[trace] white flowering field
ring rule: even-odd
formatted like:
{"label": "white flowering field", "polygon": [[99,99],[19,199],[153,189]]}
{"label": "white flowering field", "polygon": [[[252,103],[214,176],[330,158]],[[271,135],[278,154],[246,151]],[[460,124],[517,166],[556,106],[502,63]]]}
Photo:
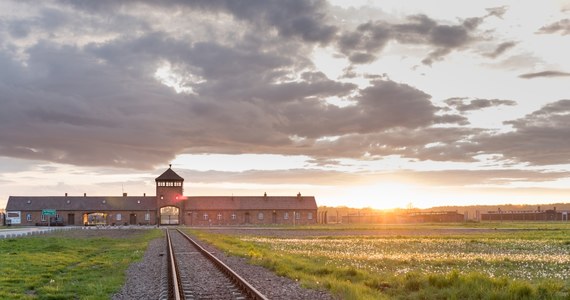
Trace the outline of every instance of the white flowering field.
{"label": "white flowering field", "polygon": [[510,278],[523,279],[532,281],[544,279],[563,279],[570,278],[570,243],[565,241],[533,240],[486,238],[473,239],[469,238],[442,238],[432,237],[410,238],[373,237],[315,238],[305,239],[287,238],[243,237],[244,241],[267,245],[276,253],[296,255],[321,259],[325,265],[349,267],[392,276],[412,272],[444,274],[453,271],[464,273],[480,272],[492,277],[506,276]]}
{"label": "white flowering field", "polygon": [[335,298],[348,299],[570,299],[570,224],[554,223],[512,224],[497,224],[503,228],[494,228],[495,224],[475,224],[473,228],[460,227],[470,225],[435,225],[340,227],[322,226],[277,230],[251,230],[228,229],[224,234],[199,232],[200,237],[231,254],[249,258],[250,262],[264,266],[283,276],[291,278],[310,288],[328,290]]}

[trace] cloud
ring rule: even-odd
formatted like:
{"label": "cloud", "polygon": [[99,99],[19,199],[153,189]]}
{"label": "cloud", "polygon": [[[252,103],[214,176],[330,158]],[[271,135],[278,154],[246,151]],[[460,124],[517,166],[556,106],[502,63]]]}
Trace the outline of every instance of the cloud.
{"label": "cloud", "polygon": [[412,182],[419,182],[426,185],[439,186],[469,186],[492,185],[507,185],[519,182],[546,182],[559,179],[568,178],[570,174],[569,172],[554,172],[546,170],[531,170],[509,169],[491,169],[489,170],[452,170],[430,171],[404,171],[392,173],[392,178],[399,178],[406,179]]}
{"label": "cloud", "polygon": [[462,113],[469,111],[476,110],[504,105],[507,106],[514,106],[517,104],[516,101],[511,100],[489,99],[475,99],[469,100],[466,98],[450,98],[443,101],[447,104],[447,105]]}
{"label": "cloud", "polygon": [[561,20],[556,22],[549,25],[544,26],[539,29],[537,33],[540,34],[550,34],[559,33],[562,35],[569,35],[570,33],[570,19],[563,19]]}
{"label": "cloud", "polygon": [[514,42],[503,42],[505,43],[501,43],[493,52],[485,53],[484,55],[491,58],[496,58],[501,55],[506,51],[509,49],[513,48],[518,43]]}
{"label": "cloud", "polygon": [[354,32],[346,32],[341,35],[338,41],[338,45],[341,52],[347,55],[349,60],[353,63],[358,64],[368,63],[376,60],[376,53],[383,49],[388,42],[392,39],[392,29],[391,25],[381,22],[370,22],[359,25]]}
{"label": "cloud", "polygon": [[336,171],[329,170],[307,169],[290,169],[288,170],[252,170],[240,172],[204,171],[182,170],[177,172],[189,182],[196,183],[206,183],[210,184],[223,182],[279,185],[286,181],[289,184],[312,185],[334,185],[355,184],[365,181],[365,177],[359,174]]}
{"label": "cloud", "polygon": [[309,1],[297,0],[287,1],[271,0],[267,1],[253,0],[246,3],[239,3],[229,0],[193,0],[189,1],[179,0],[157,2],[148,0],[133,1],[125,3],[105,0],[92,2],[66,1],[75,8],[90,13],[95,13],[103,15],[139,6],[146,5],[149,9],[186,14],[199,15],[204,13],[217,16],[228,14],[237,20],[247,22],[252,26],[264,31],[276,30],[281,38],[298,38],[306,42],[326,44],[333,39],[338,27],[327,24],[327,17],[328,2],[321,0]]}
{"label": "cloud", "polygon": [[[5,20],[9,26],[0,27],[0,34],[11,38],[0,41],[0,107],[0,155],[88,166],[110,166],[126,168],[149,169],[169,161],[180,153],[269,153],[291,155],[308,155],[317,162],[328,164],[341,157],[370,159],[393,155],[422,160],[474,161],[473,153],[465,150],[471,144],[470,139],[485,131],[466,127],[470,123],[460,112],[500,105],[512,105],[506,100],[477,99],[453,104],[459,113],[446,113],[432,102],[431,95],[408,84],[392,81],[386,76],[368,77],[369,85],[361,88],[355,84],[329,78],[315,67],[310,59],[316,46],[325,45],[336,47],[355,63],[373,60],[388,42],[425,46],[432,51],[425,59],[438,60],[451,51],[462,49],[477,39],[474,33],[484,18],[470,18],[455,24],[443,24],[424,15],[415,15],[399,23],[375,21],[363,23],[350,32],[330,25],[326,2],[320,1],[259,1],[258,6],[238,5],[232,1],[170,1],[100,2],[56,1],[47,9],[34,10],[34,17]],[[350,102],[349,106],[340,107],[326,101],[331,95]],[[193,93],[179,93],[172,87],[173,83]],[[159,69],[168,73],[166,77],[157,76]]]}
{"label": "cloud", "polygon": [[544,170],[491,169],[487,170],[447,170],[431,171],[401,170],[385,172],[343,172],[331,170],[313,169],[291,169],[287,170],[252,170],[240,172],[203,171],[181,170],[177,172],[189,182],[211,184],[225,182],[252,184],[281,185],[284,181],[290,184],[332,186],[349,186],[375,184],[379,182],[387,182],[429,186],[452,187],[478,186],[482,185],[505,186],[520,182],[546,182],[570,177],[570,173],[561,171],[555,172]]}
{"label": "cloud", "polygon": [[499,134],[482,134],[473,140],[474,144],[465,148],[474,152],[481,151],[488,154],[500,154],[504,160],[527,163],[534,165],[544,165],[565,164],[570,163],[570,159],[567,154],[570,150],[570,133],[567,128],[570,126],[570,100],[560,100],[546,105],[540,109],[521,118],[516,120],[505,122],[505,124],[513,126],[513,131]]}
{"label": "cloud", "polygon": [[351,62],[355,64],[359,64],[368,63],[376,60],[377,56],[389,41],[396,41],[403,44],[424,45],[434,48],[422,62],[427,65],[431,65],[434,62],[440,60],[446,55],[453,51],[464,47],[476,39],[471,33],[480,25],[484,18],[469,18],[457,25],[440,24],[434,20],[425,15],[414,15],[408,17],[406,23],[393,24],[382,21],[369,21],[358,26],[354,31],[342,33],[338,41],[339,50],[346,55]]}
{"label": "cloud", "polygon": [[565,77],[570,76],[570,73],[563,72],[559,71],[544,71],[542,72],[532,73],[528,73],[522,74],[518,76],[519,78],[530,79],[542,77]]}
{"label": "cloud", "polygon": [[[419,131],[435,124],[466,123],[465,118],[455,115],[438,115],[439,109],[431,103],[431,96],[411,86],[386,79],[372,80],[370,86],[360,89],[355,84],[336,81],[317,71],[308,57],[312,52],[312,46],[307,46],[301,33],[288,39],[275,35],[275,30],[256,21],[224,20],[234,25],[211,23],[212,36],[200,34],[193,25],[202,26],[193,19],[203,17],[205,12],[240,10],[234,7],[210,8],[211,3],[206,1],[198,11],[189,10],[179,22],[193,30],[182,29],[174,33],[137,15],[139,6],[125,12],[123,4],[72,3],[72,8],[81,9],[84,14],[68,14],[66,22],[78,25],[83,18],[90,21],[81,28],[81,40],[65,38],[67,26],[55,26],[50,34],[60,38],[44,39],[46,33],[34,25],[29,35],[38,39],[34,43],[12,52],[0,52],[1,80],[0,126],[5,129],[0,134],[0,155],[81,165],[148,169],[170,160],[179,153],[250,153],[311,154],[314,158],[361,157],[370,154],[389,155],[388,151],[375,150],[376,136],[388,136],[391,131]],[[183,87],[191,88],[192,94],[178,93],[155,77],[157,70],[166,66]],[[355,105],[340,107],[327,103],[326,98],[332,96],[344,97]],[[328,144],[323,138],[332,136],[340,137],[330,150],[323,146]],[[97,29],[106,19],[108,33],[103,37]],[[133,13],[124,19],[111,13],[116,9],[120,13]],[[153,12],[158,19],[163,13],[159,5]],[[354,140],[360,140],[361,144],[347,144]],[[234,12],[244,18],[247,12]],[[47,12],[39,11],[39,20]],[[398,147],[384,143],[388,149]],[[54,6],[57,11],[68,9]],[[139,31],[147,25],[149,30]]]}
{"label": "cloud", "polygon": [[486,9],[488,12],[487,16],[494,16],[498,18],[502,19],[503,15],[507,12],[508,8],[508,6],[503,6],[499,7],[489,8]]}

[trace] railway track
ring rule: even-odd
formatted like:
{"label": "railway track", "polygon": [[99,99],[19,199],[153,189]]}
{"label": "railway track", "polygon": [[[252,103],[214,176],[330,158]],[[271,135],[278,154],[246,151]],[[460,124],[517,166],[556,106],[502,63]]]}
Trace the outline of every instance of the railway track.
{"label": "railway track", "polygon": [[166,229],[167,251],[166,259],[167,271],[167,276],[164,281],[167,283],[167,293],[163,293],[162,299],[245,299],[266,300],[267,298],[221,261],[195,242],[193,239],[179,230],[172,230]]}

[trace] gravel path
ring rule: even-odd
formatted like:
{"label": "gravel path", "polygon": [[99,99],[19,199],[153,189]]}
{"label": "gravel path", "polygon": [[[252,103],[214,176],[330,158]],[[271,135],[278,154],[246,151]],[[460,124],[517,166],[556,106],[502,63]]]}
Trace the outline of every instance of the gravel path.
{"label": "gravel path", "polygon": [[139,262],[133,264],[128,268],[126,276],[127,278],[126,282],[122,289],[112,297],[113,300],[128,299],[159,299],[159,295],[161,288],[161,278],[160,273],[162,269],[162,256],[165,252],[165,242],[163,238],[159,238],[150,242],[143,259]]}

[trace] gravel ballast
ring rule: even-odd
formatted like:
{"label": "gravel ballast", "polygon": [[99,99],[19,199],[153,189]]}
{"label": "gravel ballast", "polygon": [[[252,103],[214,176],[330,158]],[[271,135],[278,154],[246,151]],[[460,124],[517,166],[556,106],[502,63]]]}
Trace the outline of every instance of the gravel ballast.
{"label": "gravel ballast", "polygon": [[[327,291],[319,291],[302,288],[299,283],[291,279],[279,276],[268,270],[260,266],[249,265],[246,259],[238,257],[227,256],[222,252],[215,248],[198,240],[201,245],[230,267],[269,299],[304,299],[327,300],[335,299]],[[125,284],[118,293],[112,296],[112,300],[131,299],[159,299],[161,290],[161,273],[164,268],[162,267],[165,250],[165,238],[160,238],[150,242],[143,259],[139,262],[132,264],[126,272],[127,279]]]}
{"label": "gravel ballast", "polygon": [[150,242],[142,260],[131,265],[126,272],[126,282],[122,289],[112,297],[113,300],[128,299],[159,299],[161,287],[162,257],[165,247],[163,237]]}

